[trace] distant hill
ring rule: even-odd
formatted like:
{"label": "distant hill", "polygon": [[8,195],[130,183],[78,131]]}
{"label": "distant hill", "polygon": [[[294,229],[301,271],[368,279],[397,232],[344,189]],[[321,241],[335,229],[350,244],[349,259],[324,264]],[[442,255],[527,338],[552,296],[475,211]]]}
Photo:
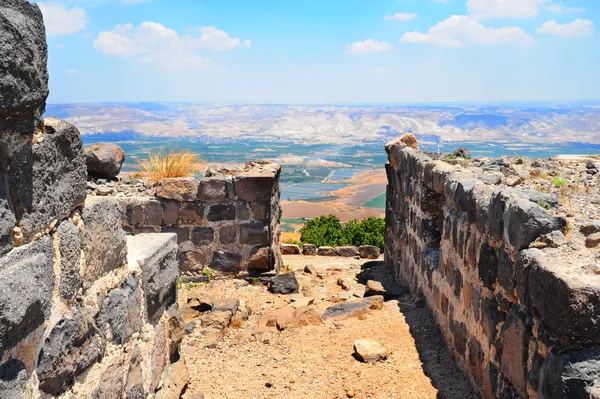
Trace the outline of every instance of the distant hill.
{"label": "distant hill", "polygon": [[233,138],[304,144],[354,144],[384,142],[403,133],[411,132],[431,143],[450,141],[552,143],[575,142],[600,144],[600,106],[597,102],[557,105],[540,105],[524,104],[428,106],[363,105],[209,105],[182,103],[142,102],[138,103],[53,104],[47,106],[46,115],[65,119],[77,125],[83,135],[127,132],[146,137],[161,137],[227,139]]}

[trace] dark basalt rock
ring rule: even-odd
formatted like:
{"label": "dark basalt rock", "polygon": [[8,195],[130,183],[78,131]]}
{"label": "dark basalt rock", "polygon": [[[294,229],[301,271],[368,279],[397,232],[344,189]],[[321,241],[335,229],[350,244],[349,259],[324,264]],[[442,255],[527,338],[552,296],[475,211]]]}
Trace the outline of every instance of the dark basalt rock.
{"label": "dark basalt rock", "polygon": [[38,5],[23,0],[3,0],[0,5],[0,134],[7,133],[33,133],[45,110],[45,102],[48,95],[47,49],[45,29],[41,12]]}
{"label": "dark basalt rock", "polygon": [[470,159],[471,157],[471,155],[468,149],[462,146],[454,150],[453,155],[456,157],[464,158],[466,159]]}
{"label": "dark basalt rock", "polygon": [[117,176],[120,172],[122,165],[125,160],[125,153],[118,145],[111,143],[97,143],[85,148],[86,162],[88,174],[100,178],[111,179]]}
{"label": "dark basalt rock", "polygon": [[268,284],[269,291],[275,294],[289,294],[298,293],[299,287],[298,281],[296,279],[295,275],[292,271],[291,273],[282,274],[272,278]]}

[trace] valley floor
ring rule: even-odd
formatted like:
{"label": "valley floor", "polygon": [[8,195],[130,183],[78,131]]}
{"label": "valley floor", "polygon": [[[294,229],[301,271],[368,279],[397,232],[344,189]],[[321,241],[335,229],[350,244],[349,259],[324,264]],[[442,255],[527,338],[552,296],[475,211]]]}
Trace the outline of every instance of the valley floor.
{"label": "valley floor", "polygon": [[[191,378],[184,398],[198,398],[200,393],[206,398],[348,398],[476,398],[469,384],[444,347],[438,331],[427,309],[414,303],[401,289],[393,284],[383,268],[383,262],[343,258],[297,256],[284,256],[284,264],[295,273],[300,286],[299,294],[275,295],[254,280],[252,285],[240,279],[214,280],[210,283],[181,285],[179,298],[189,333],[183,341],[182,350]],[[349,301],[361,301],[368,280],[380,281],[396,299],[384,301],[382,310],[372,310],[349,317],[336,317],[321,321],[319,316],[330,306]],[[240,302],[228,327],[214,337],[215,311],[201,313],[189,307],[224,298],[238,298]],[[384,346],[389,353],[387,360],[376,363],[362,363],[354,358],[353,342],[361,338],[373,339]],[[303,326],[294,326],[289,319],[294,309],[301,309]]]}

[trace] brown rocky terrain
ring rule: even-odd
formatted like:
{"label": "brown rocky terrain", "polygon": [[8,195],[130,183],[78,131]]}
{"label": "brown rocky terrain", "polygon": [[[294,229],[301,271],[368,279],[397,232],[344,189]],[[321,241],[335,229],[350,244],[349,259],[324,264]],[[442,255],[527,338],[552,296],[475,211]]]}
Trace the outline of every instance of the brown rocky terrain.
{"label": "brown rocky terrain", "polygon": [[[344,258],[330,258],[295,255],[283,257],[288,271],[294,271],[298,293],[275,294],[262,284],[267,279],[217,279],[202,283],[183,283],[179,291],[179,299],[188,334],[184,339],[181,350],[186,359],[191,379],[185,398],[202,393],[207,398],[396,398],[475,398],[468,382],[452,361],[426,308],[414,303],[383,269],[383,262]],[[367,352],[364,359],[374,363],[364,363],[352,346],[360,339],[374,340],[383,347],[384,354],[370,353],[378,345],[358,345],[357,349]],[[275,284],[269,289],[280,293],[282,287]]]}

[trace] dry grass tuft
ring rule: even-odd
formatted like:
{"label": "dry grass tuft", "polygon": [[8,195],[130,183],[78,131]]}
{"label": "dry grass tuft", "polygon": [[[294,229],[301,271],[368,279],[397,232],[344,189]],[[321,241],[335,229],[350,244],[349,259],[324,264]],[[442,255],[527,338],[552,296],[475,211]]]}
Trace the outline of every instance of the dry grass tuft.
{"label": "dry grass tuft", "polygon": [[192,176],[206,163],[196,155],[187,150],[177,152],[173,151],[166,152],[162,150],[156,153],[150,152],[147,159],[141,160],[137,159],[139,175],[153,181],[157,181],[163,178],[186,177]]}

